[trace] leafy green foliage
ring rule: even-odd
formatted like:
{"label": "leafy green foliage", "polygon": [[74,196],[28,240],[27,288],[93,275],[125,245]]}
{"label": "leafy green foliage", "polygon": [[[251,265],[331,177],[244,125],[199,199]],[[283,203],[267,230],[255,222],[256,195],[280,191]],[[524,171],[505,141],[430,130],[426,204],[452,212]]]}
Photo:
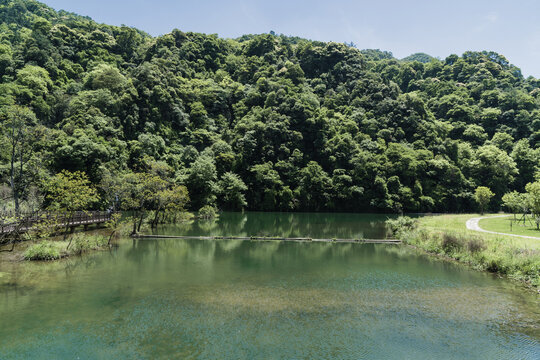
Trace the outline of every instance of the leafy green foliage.
{"label": "leafy green foliage", "polygon": [[537,251],[528,248],[524,248],[511,239],[488,237],[466,233],[462,231],[454,231],[447,229],[435,229],[424,227],[421,220],[418,230],[400,233],[399,238],[404,242],[429,252],[449,257],[482,270],[503,274],[515,279],[519,279],[529,285],[536,287],[540,286],[540,272],[538,267],[540,256]]}
{"label": "leafy green foliage", "polygon": [[49,241],[44,240],[37,244],[32,245],[25,251],[23,255],[24,259],[29,260],[54,260],[59,259],[62,255],[60,248],[55,242]]}
{"label": "leafy green foliage", "polygon": [[484,211],[494,195],[495,195],[489,188],[484,186],[481,186],[476,189],[475,194],[475,199],[479,206],[482,214],[484,213]]}
{"label": "leafy green foliage", "polygon": [[528,204],[527,197],[522,194],[518,193],[517,191],[513,191],[504,195],[502,198],[503,204],[509,211],[515,214],[522,213],[528,213]]}
{"label": "leafy green foliage", "polygon": [[18,106],[35,115],[24,127],[35,135],[20,148],[24,156],[14,160],[15,181],[10,181],[9,125],[0,132],[0,181],[26,202],[31,185],[39,185],[60,171],[84,172],[99,194],[99,201],[85,205],[96,208],[151,209],[160,214],[160,197],[175,186],[186,186],[192,210],[215,205],[223,209],[341,211],[465,211],[475,208],[474,191],[479,184],[490,187],[495,194],[490,208],[499,209],[503,194],[512,191],[522,192],[540,169],[540,79],[524,78],[519,69],[495,52],[468,52],[441,60],[419,53],[401,61],[381,50],[360,50],[344,44],[319,42],[273,34],[247,35],[235,40],[176,30],[155,39],[136,29],[99,24],[88,18],[54,10],[34,0],[0,0],[0,106]]}
{"label": "leafy green foliage", "polygon": [[414,53],[416,54],[412,54],[402,59],[402,61],[407,61],[412,62],[416,61],[422,63],[428,63],[433,60],[437,60],[435,58],[425,53]]}
{"label": "leafy green foliage", "polygon": [[80,255],[91,250],[96,250],[104,248],[108,245],[108,237],[101,235],[93,235],[82,233],[78,233],[73,235],[71,250],[71,254]]}
{"label": "leafy green foliage", "polygon": [[53,177],[45,184],[46,194],[46,199],[49,204],[49,209],[64,212],[71,212],[79,210],[86,210],[99,199],[96,189],[92,186],[85,174],[80,172],[71,172],[64,170]]}
{"label": "leafy green foliage", "polygon": [[247,204],[244,193],[247,189],[247,187],[239,176],[231,172],[227,172],[223,174],[223,175],[218,184],[218,187],[220,192],[218,200],[224,210],[242,210]]}
{"label": "leafy green foliage", "polygon": [[199,209],[198,214],[200,218],[205,219],[214,219],[217,217],[218,217],[217,209],[215,207],[208,205],[206,205]]}
{"label": "leafy green foliage", "polygon": [[414,230],[418,227],[418,220],[407,216],[400,216],[395,219],[388,219],[385,223],[390,236],[400,236],[402,233],[407,232]]}
{"label": "leafy green foliage", "polygon": [[540,181],[535,182],[527,184],[526,188],[530,210],[535,220],[538,229],[540,229]]}

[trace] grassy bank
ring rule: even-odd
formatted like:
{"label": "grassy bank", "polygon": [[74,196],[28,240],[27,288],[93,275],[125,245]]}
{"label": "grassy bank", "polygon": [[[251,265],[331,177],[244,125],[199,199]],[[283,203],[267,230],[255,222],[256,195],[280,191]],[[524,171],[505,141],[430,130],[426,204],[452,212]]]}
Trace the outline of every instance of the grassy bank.
{"label": "grassy bank", "polygon": [[29,260],[55,260],[74,255],[80,255],[88,251],[105,249],[109,247],[109,240],[107,236],[95,234],[78,233],[78,234],[73,235],[70,241],[50,240],[42,240],[28,247],[23,254],[24,259]]}
{"label": "grassy bank", "polygon": [[431,216],[421,218],[415,221],[395,221],[390,225],[397,236],[405,243],[422,249],[430,253],[452,258],[458,261],[468,264],[476,269],[488,271],[504,275],[519,280],[532,287],[540,288],[540,241],[533,239],[527,239],[509,236],[482,233],[466,229],[466,221],[474,217],[481,216],[476,214],[467,215],[453,215]]}

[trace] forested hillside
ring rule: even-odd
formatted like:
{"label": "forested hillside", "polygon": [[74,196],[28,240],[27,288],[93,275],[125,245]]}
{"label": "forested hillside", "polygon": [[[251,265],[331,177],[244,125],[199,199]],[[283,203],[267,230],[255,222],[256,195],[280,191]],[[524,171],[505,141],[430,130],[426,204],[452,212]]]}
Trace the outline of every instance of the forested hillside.
{"label": "forested hillside", "polygon": [[340,43],[326,43],[270,34],[245,36],[234,40],[176,30],[157,39],[132,28],[103,25],[81,16],[55,11],[35,1],[0,0],[0,100],[2,128],[0,156],[0,181],[4,206],[12,206],[13,188],[22,204],[38,203],[48,177],[64,170],[85,172],[102,195],[98,207],[106,210],[117,197],[109,185],[134,173],[151,173],[188,188],[192,210],[210,204],[225,210],[238,209],[293,211],[470,211],[475,209],[473,192],[477,186],[487,186],[496,194],[490,206],[498,211],[501,197],[508,191],[524,189],[540,170],[540,79],[525,77],[501,55],[491,52],[469,52],[439,60],[422,53],[399,61],[388,52],[358,49]]}

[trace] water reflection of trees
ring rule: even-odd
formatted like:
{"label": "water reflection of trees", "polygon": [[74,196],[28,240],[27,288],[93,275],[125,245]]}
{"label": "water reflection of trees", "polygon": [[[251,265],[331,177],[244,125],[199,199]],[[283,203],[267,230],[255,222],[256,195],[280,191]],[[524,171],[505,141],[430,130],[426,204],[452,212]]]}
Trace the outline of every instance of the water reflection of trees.
{"label": "water reflection of trees", "polygon": [[[52,291],[60,291],[66,285],[65,281],[77,283],[82,275],[93,272],[103,274],[103,281],[110,283],[125,284],[133,276],[147,279],[150,283],[154,275],[182,269],[190,270],[194,263],[197,269],[211,273],[216,264],[226,264],[226,268],[243,267],[264,269],[287,265],[292,268],[307,268],[318,267],[328,260],[341,262],[358,256],[358,250],[363,246],[358,244],[308,243],[294,243],[282,241],[269,241],[265,242],[233,240],[193,240],[171,239],[150,240],[136,239],[124,239],[120,247],[109,252],[101,252],[81,257],[75,257],[59,262],[47,264],[32,264],[13,272],[9,282],[1,283],[0,289],[4,302],[10,299],[20,302],[22,297],[30,301],[31,295],[46,288]],[[367,248],[360,253],[373,251]],[[43,271],[44,266],[48,271]]]}
{"label": "water reflection of trees", "polygon": [[318,213],[262,213],[258,212],[236,213],[225,212],[220,215],[219,219],[212,222],[204,220],[197,220],[171,226],[166,226],[157,231],[160,234],[198,236],[238,236],[247,237],[252,236],[285,237],[340,238],[356,239],[365,238],[379,238],[385,236],[384,222],[387,218],[383,215],[363,214],[340,214]]}
{"label": "water reflection of trees", "polygon": [[349,261],[376,261],[387,262],[389,257],[396,261],[411,258],[412,253],[402,247],[366,244],[323,243],[278,241],[210,240],[163,239],[153,240],[133,239],[130,247],[125,250],[125,258],[134,263],[144,263],[149,268],[156,264],[173,262],[187,264],[196,263],[200,266],[211,268],[217,263],[228,262],[235,266],[264,266],[288,262],[309,263],[319,267],[322,261],[344,262]]}
{"label": "water reflection of trees", "polygon": [[[97,305],[108,312],[122,303],[145,296],[157,289],[176,289],[180,292],[189,287],[198,294],[200,288],[218,292],[221,285],[225,284],[236,290],[238,285],[256,290],[261,283],[270,292],[275,286],[285,292],[290,281],[300,288],[307,283],[316,287],[323,278],[337,287],[366,286],[361,274],[375,271],[380,274],[373,278],[401,282],[407,286],[400,289],[405,294],[424,294],[414,286],[450,286],[464,284],[480,284],[478,279],[481,275],[468,271],[446,271],[445,265],[438,265],[441,271],[430,271],[430,260],[403,246],[362,244],[322,243],[274,241],[261,242],[256,241],[223,240],[215,241],[170,239],[150,240],[132,239],[123,239],[119,248],[59,262],[43,264],[27,263],[14,265],[15,269],[8,269],[3,265],[0,271],[8,271],[15,276],[4,282],[0,281],[0,314],[14,313],[26,308],[30,314],[38,296],[49,303],[66,298],[82,299],[84,303]],[[523,297],[523,291],[515,289],[512,284],[502,282],[490,289],[490,293],[504,295],[507,303],[526,314],[530,314],[531,300]],[[344,281],[349,276],[362,280],[357,283]],[[73,303],[66,311],[78,311]],[[367,285],[377,288],[378,282]]]}

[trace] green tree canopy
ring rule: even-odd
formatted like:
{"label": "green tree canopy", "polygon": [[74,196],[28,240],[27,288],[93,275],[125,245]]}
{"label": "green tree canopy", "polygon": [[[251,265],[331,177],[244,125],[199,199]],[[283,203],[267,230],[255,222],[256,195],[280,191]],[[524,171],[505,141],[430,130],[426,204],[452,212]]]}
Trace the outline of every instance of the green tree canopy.
{"label": "green tree canopy", "polygon": [[480,208],[481,213],[483,214],[488,205],[491,200],[491,198],[495,195],[488,187],[480,186],[475,191],[475,199],[478,204]]}

